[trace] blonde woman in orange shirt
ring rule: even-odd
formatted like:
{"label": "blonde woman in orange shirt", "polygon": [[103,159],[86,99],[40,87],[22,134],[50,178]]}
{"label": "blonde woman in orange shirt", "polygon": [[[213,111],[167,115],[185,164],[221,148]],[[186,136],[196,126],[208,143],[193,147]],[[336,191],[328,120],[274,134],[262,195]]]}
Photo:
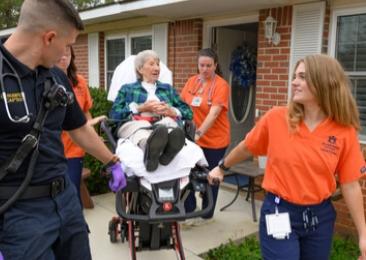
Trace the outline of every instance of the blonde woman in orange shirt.
{"label": "blonde woman in orange shirt", "polygon": [[[85,79],[81,74],[77,74],[77,69],[74,61],[75,59],[75,55],[72,47],[70,46],[65,54],[64,54],[56,65],[66,74],[71,82],[75,96],[76,100],[88,121],[88,124],[92,125],[96,124],[102,120],[106,116],[96,117],[93,120],[89,110],[92,108],[92,100],[87,83]],[[64,147],[65,156],[67,159],[67,164],[68,168],[67,172],[76,189],[78,194],[79,200],[81,203],[80,194],[80,184],[83,165],[83,160],[85,153],[83,149],[73,142],[68,133],[64,131],[61,136]]]}
{"label": "blonde woman in orange shirt", "polygon": [[[199,74],[189,78],[182,91],[181,96],[182,100],[189,104],[193,112],[193,120],[197,128],[195,136],[195,141],[203,150],[209,165],[209,169],[213,169],[223,157],[230,141],[230,126],[228,116],[229,84],[220,76],[220,72],[217,55],[211,48],[199,50],[198,57],[198,68]],[[190,212],[195,210],[196,206],[196,200],[193,192],[188,197],[185,203],[186,211]],[[214,207],[216,203],[218,192],[218,186],[213,186]],[[202,219],[207,220],[213,217],[215,207]],[[203,207],[207,206],[207,200],[203,197]]]}
{"label": "blonde woman in orange shirt", "polygon": [[340,184],[343,196],[359,235],[360,259],[366,259],[366,230],[362,192],[358,181],[366,172],[365,162],[361,152],[357,131],[360,129],[359,114],[355,100],[350,90],[349,80],[337,60],[325,55],[311,55],[302,59],[296,64],[291,86],[292,96],[288,107],[276,107],[267,112],[239,145],[228,154],[221,164],[209,173],[209,181],[216,179],[223,180],[224,170],[252,155],[268,155],[264,179],[262,185],[267,192],[261,209],[260,230],[260,242],[263,259],[300,259],[304,260],[329,259],[336,215],[330,198],[336,187],[336,175]]}

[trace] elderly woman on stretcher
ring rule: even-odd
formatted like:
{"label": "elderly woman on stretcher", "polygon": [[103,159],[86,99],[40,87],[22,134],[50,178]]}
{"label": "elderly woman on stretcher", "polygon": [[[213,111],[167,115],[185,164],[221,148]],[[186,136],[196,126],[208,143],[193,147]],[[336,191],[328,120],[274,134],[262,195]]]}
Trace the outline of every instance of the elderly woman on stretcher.
{"label": "elderly woman on stretcher", "polygon": [[[117,148],[117,153],[123,161],[128,166],[132,165],[135,171],[143,171],[152,172],[165,166],[169,165],[172,161],[176,161],[174,169],[179,169],[183,167],[193,167],[196,162],[204,156],[194,144],[185,139],[185,133],[182,128],[183,120],[192,120],[192,112],[188,105],[182,101],[174,88],[170,85],[158,81],[160,70],[160,61],[156,53],[151,50],[146,50],[139,53],[135,59],[135,68],[138,80],[134,83],[123,85],[119,91],[117,97],[114,102],[110,114],[110,119],[125,121],[117,132],[120,139]],[[146,169],[142,169],[139,165],[140,161],[144,168]],[[176,156],[179,152],[183,152],[180,156]],[[181,150],[186,150],[185,153]],[[188,149],[181,149],[184,147]]]}

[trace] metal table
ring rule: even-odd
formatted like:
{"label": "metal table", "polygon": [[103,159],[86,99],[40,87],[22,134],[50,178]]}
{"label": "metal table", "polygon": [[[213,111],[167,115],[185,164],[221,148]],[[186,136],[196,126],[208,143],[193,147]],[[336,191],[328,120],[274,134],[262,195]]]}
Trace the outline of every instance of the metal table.
{"label": "metal table", "polygon": [[[232,201],[220,209],[221,212],[233,204],[238,197],[241,189],[247,192],[246,199],[248,202],[250,196],[252,211],[253,221],[255,222],[257,221],[255,204],[254,193],[262,190],[260,186],[255,185],[255,178],[259,176],[264,176],[264,169],[259,168],[257,162],[251,161],[246,161],[236,165],[230,168],[230,172],[224,176],[234,176],[236,181],[237,188],[236,193]],[[249,179],[248,184],[244,185],[240,185],[238,177],[240,175],[247,176]]]}

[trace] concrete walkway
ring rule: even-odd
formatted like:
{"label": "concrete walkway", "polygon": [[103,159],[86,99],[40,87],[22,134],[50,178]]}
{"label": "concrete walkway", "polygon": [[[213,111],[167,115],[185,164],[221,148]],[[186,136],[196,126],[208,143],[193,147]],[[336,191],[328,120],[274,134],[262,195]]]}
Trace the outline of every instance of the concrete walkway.
{"label": "concrete walkway", "polygon": [[[187,260],[203,259],[198,256],[207,251],[231,240],[236,240],[258,231],[258,224],[252,220],[252,215],[250,203],[246,201],[242,193],[234,204],[224,211],[220,213],[219,209],[233,198],[234,192],[225,188],[220,188],[214,221],[208,224],[187,229],[182,229],[181,233],[185,255]],[[112,193],[105,194],[93,197],[95,208],[93,209],[84,211],[85,216],[91,230],[90,239],[90,244],[94,260],[106,260],[129,259],[129,252],[128,243],[121,243],[120,240],[114,244],[109,241],[108,230],[108,223],[112,216],[116,216],[115,205],[115,199]],[[159,251],[143,251],[137,252],[137,259],[141,260],[148,259],[176,259],[175,250],[161,250]],[[261,202],[256,202],[258,217]]]}

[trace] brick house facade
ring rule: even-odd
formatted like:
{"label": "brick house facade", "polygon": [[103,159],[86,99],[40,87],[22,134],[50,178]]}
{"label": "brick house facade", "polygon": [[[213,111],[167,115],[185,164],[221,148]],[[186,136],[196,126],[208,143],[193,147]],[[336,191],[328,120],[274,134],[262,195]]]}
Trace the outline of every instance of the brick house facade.
{"label": "brick house facade", "polygon": [[[291,49],[291,36],[293,24],[293,6],[283,6],[279,7],[258,10],[258,31],[257,54],[257,77],[255,99],[255,106],[261,115],[274,106],[286,105],[288,99],[289,73],[291,73],[290,63]],[[186,80],[197,72],[196,63],[196,53],[203,45],[204,18],[195,18],[193,19],[185,19],[168,22],[167,59],[168,66],[173,72],[174,86],[179,90],[183,87]],[[340,199],[334,203],[337,213],[336,230],[341,233],[347,234],[356,235],[356,230],[346,206],[344,200]],[[75,47],[79,72],[88,78],[88,44],[87,35],[84,34],[79,37]],[[277,30],[281,35],[281,42],[276,46],[268,42],[264,35],[264,21],[269,14],[277,20]],[[322,53],[329,53],[329,43],[331,12],[331,7],[328,0],[325,9],[321,49]],[[100,87],[105,89],[105,68],[104,64],[105,54],[105,37],[104,32],[99,32],[99,69]],[[365,180],[361,180],[363,194],[366,194],[366,184]]]}

